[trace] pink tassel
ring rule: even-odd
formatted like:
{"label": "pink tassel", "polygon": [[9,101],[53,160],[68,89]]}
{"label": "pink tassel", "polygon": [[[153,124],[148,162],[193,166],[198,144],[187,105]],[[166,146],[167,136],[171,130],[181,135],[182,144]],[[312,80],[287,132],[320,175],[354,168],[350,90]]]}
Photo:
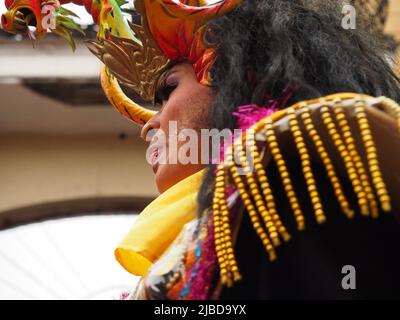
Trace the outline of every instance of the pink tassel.
{"label": "pink tassel", "polygon": [[300,86],[292,83],[288,83],[284,89],[282,93],[282,97],[274,99],[269,99],[264,106],[259,106],[255,104],[251,104],[247,105],[239,106],[237,111],[233,113],[238,119],[237,123],[239,128],[246,130],[260,120],[272,114],[280,109],[287,107],[287,104],[294,92],[298,90]]}
{"label": "pink tassel", "polygon": [[248,105],[243,105],[238,107],[238,111],[232,113],[239,118],[237,122],[239,129],[246,130],[256,123],[260,120],[272,114],[278,110],[274,106],[266,108],[267,107],[261,107],[255,104]]}

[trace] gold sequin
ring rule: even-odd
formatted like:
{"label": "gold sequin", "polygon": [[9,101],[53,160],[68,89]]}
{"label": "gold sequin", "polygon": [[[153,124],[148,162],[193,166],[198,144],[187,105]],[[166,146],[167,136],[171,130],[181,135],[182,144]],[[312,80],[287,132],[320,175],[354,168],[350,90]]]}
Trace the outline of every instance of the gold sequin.
{"label": "gold sequin", "polygon": [[277,140],[275,132],[273,128],[273,121],[269,118],[265,118],[265,126],[264,128],[269,148],[274,160],[276,163],[283,182],[284,188],[288,198],[296,220],[298,230],[304,230],[305,226],[304,216],[301,209],[296,195],[295,194],[294,190],[287,167],[280,150]]}
{"label": "gold sequin", "polygon": [[356,172],[356,169],[350,156],[346,148],[342,139],[338,133],[329,109],[328,107],[324,106],[320,110],[323,121],[326,126],[331,137],[345,165],[346,170],[351,183],[358,200],[358,203],[362,214],[366,215],[369,211],[366,195],[362,188],[360,180]]}
{"label": "gold sequin", "polygon": [[335,107],[333,108],[336,118],[338,125],[342,131],[342,135],[344,139],[345,145],[356,169],[361,182],[361,185],[369,203],[369,207],[371,211],[371,216],[376,218],[379,214],[377,203],[368,177],[362,161],[360,156],[357,151],[354,139],[345,113],[343,109],[340,105],[341,100],[335,100]]}
{"label": "gold sequin", "polygon": [[288,116],[290,128],[293,135],[296,146],[300,156],[301,163],[303,174],[305,178],[306,184],[310,193],[310,197],[316,219],[318,223],[324,223],[326,220],[322,205],[321,200],[317,191],[316,183],[313,175],[310,161],[310,157],[307,149],[305,146],[304,140],[297,119],[296,114],[293,108],[289,108],[287,112],[288,112]]}
{"label": "gold sequin", "polygon": [[378,162],[377,151],[373,139],[371,131],[369,126],[363,98],[359,96],[356,100],[355,114],[359,124],[361,132],[361,136],[363,141],[366,148],[366,152],[369,169],[370,173],[372,177],[372,181],[375,187],[382,209],[387,212],[391,210],[390,198],[387,191],[386,186],[383,180],[380,168]]}
{"label": "gold sequin", "polygon": [[325,148],[321,138],[313,125],[311,115],[309,110],[305,110],[301,112],[301,116],[307,132],[315,146],[325,168],[328,177],[330,181],[333,188],[335,194],[344,214],[351,219],[354,215],[354,212],[351,208],[349,203],[345,195],[331,160]]}

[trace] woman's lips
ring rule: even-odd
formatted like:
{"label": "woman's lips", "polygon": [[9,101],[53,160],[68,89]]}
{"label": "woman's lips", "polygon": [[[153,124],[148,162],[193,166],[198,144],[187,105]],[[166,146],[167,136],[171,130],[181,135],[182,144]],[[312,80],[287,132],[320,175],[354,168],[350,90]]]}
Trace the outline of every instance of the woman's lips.
{"label": "woman's lips", "polygon": [[149,158],[150,164],[152,167],[154,173],[156,173],[158,168],[159,162],[160,150],[159,146],[155,145],[150,145],[149,150]]}

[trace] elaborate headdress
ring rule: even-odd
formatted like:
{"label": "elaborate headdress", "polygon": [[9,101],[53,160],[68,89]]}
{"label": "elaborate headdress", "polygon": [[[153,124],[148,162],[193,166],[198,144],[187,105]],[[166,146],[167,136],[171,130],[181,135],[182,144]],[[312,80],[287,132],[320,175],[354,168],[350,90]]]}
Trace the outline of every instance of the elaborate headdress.
{"label": "elaborate headdress", "polygon": [[126,3],[122,0],[105,0],[101,1],[83,0],[14,0],[7,0],[6,5],[9,11],[2,16],[3,28],[8,31],[17,33],[27,33],[34,37],[27,26],[32,25],[36,26],[36,36],[43,36],[47,30],[39,21],[43,20],[42,8],[46,5],[54,6],[57,25],[49,30],[61,35],[73,45],[71,30],[79,29],[72,19],[73,13],[62,8],[60,4],[71,2],[84,5],[88,12],[92,14],[94,20],[99,26],[98,41],[91,41],[91,50],[106,66],[101,73],[101,80],[104,91],[112,104],[126,117],[140,124],[144,124],[155,113],[128,99],[119,86],[118,82],[134,90],[145,101],[154,102],[156,85],[161,75],[171,63],[186,62],[192,64],[199,82],[206,85],[210,83],[209,70],[214,58],[213,49],[207,47],[204,37],[205,33],[205,23],[209,20],[225,14],[233,9],[239,4],[241,0],[186,0],[182,2],[178,0],[134,0],[134,8],[141,16],[141,25],[130,24],[123,18],[120,6]]}
{"label": "elaborate headdress", "polygon": [[[173,63],[186,62],[192,64],[199,82],[206,85],[210,84],[209,70],[214,60],[214,48],[208,47],[205,38],[207,21],[228,13],[240,4],[240,0],[134,0],[134,7],[141,17],[141,25],[131,24],[123,17],[121,6],[125,4],[125,0],[5,0],[8,11],[2,17],[3,28],[7,31],[17,33],[27,33],[33,38],[43,36],[48,30],[64,37],[73,47],[72,30],[83,32],[73,20],[74,13],[63,8],[62,4],[71,2],[85,6],[86,10],[91,14],[95,23],[99,25],[98,41],[91,41],[91,50],[105,65],[101,72],[101,82],[108,99],[121,114],[136,123],[143,124],[153,116],[154,112],[137,104],[126,96],[119,86],[120,83],[134,90],[144,101],[154,102],[156,85],[162,73]],[[374,16],[374,21],[370,24],[380,31],[386,16],[388,0],[353,0],[356,5],[364,4],[365,16]],[[53,15],[55,24],[51,27],[42,24],[49,12],[43,9],[46,5],[54,8]],[[29,26],[36,26],[36,32],[30,31]]]}
{"label": "elaborate headdress", "polygon": [[208,72],[214,56],[212,48],[207,48],[203,38],[204,34],[204,23],[208,20],[224,14],[235,7],[240,0],[222,0],[213,4],[208,0],[189,0],[182,3],[176,0],[158,1],[135,0],[135,8],[142,18],[142,26],[129,24],[135,35],[135,39],[124,39],[117,36],[111,35],[101,42],[96,43],[92,42],[95,46],[94,54],[106,64],[114,75],[123,83],[135,90],[145,101],[153,101],[156,83],[160,75],[170,62],[180,62],[185,61],[192,64],[199,82],[203,84],[209,84]]}

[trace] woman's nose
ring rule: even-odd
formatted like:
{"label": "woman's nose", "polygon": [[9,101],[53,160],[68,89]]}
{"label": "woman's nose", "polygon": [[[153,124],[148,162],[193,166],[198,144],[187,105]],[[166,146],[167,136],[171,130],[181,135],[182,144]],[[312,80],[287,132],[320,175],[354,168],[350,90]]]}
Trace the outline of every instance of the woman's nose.
{"label": "woman's nose", "polygon": [[159,113],[158,113],[153,117],[142,127],[141,134],[141,138],[145,141],[150,141],[156,130],[160,128],[159,115]]}

